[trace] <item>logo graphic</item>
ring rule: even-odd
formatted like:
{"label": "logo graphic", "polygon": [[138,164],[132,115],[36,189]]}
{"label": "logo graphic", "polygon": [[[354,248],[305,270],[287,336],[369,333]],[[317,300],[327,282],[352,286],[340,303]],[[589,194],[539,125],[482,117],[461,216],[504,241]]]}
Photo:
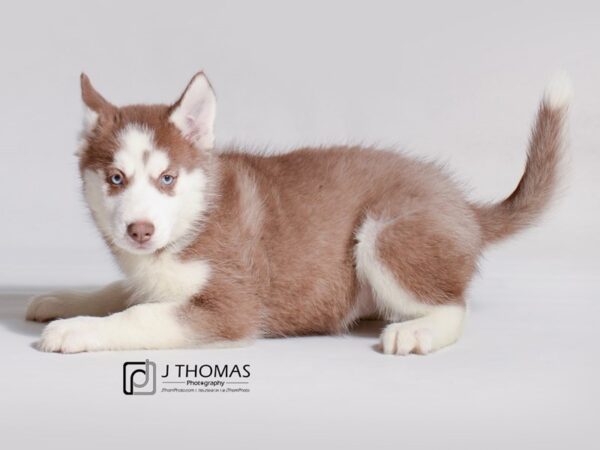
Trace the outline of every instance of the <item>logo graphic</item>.
{"label": "logo graphic", "polygon": [[147,359],[143,362],[125,362],[123,365],[123,391],[125,395],[152,395],[156,393],[156,364],[153,362]]}

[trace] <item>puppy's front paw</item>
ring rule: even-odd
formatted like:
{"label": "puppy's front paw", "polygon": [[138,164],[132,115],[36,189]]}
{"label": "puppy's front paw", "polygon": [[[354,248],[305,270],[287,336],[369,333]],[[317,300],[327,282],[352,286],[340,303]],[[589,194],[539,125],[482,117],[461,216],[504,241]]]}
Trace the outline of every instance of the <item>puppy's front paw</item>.
{"label": "puppy's front paw", "polygon": [[31,321],[44,322],[56,319],[63,318],[73,317],[77,315],[76,307],[77,303],[81,301],[77,293],[65,291],[39,295],[32,298],[28,306],[26,314],[26,319]]}
{"label": "puppy's front paw", "polygon": [[103,339],[101,331],[101,323],[102,318],[92,317],[77,317],[68,319],[58,320],[47,325],[42,334],[41,338],[37,344],[37,349],[47,352],[75,353],[79,352],[99,350],[103,350]]}
{"label": "puppy's front paw", "polygon": [[43,322],[62,317],[65,311],[65,302],[58,296],[54,294],[44,294],[32,298],[28,306],[26,313],[26,319],[33,321]]}

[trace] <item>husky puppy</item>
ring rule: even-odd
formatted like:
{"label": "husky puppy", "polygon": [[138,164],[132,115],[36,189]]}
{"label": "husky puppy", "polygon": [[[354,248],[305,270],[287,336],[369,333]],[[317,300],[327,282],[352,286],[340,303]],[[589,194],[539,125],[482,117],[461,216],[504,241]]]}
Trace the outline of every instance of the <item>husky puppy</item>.
{"label": "husky puppy", "polygon": [[59,292],[33,298],[26,319],[40,321],[59,319],[47,325],[38,344],[39,350],[65,353],[107,350],[187,348],[203,346],[236,344],[262,337],[344,333],[360,318],[378,316],[390,322],[381,333],[381,348],[384,354],[428,354],[458,340],[465,318],[465,293],[484,248],[531,225],[547,207],[555,191],[563,145],[562,133],[569,97],[569,85],[565,80],[552,83],[543,97],[532,132],[525,171],[516,189],[505,200],[495,204],[477,204],[467,201],[458,186],[435,164],[417,161],[394,152],[359,146],[303,148],[278,156],[255,155],[233,150],[218,152],[214,148],[215,94],[203,72],[196,74],[175,103],[168,105],[137,105],[116,107],[97,92],[86,75],[81,76],[82,97],[86,110],[78,158],[84,194],[96,224],[124,274],[124,279],[91,293]]}

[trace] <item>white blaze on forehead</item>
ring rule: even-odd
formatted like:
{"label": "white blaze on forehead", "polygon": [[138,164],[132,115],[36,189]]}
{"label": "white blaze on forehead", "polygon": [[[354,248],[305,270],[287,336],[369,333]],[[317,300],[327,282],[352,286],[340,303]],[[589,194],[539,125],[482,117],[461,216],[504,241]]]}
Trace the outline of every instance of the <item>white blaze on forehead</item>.
{"label": "white blaze on forehead", "polygon": [[153,132],[147,128],[136,124],[128,126],[122,130],[119,136],[119,148],[114,157],[114,164],[119,169],[128,177],[138,174],[145,174],[150,176],[156,178],[169,167],[169,159],[166,152],[156,147]]}
{"label": "white blaze on forehead", "polygon": [[154,178],[158,178],[169,166],[169,159],[166,152],[160,150],[156,150],[148,154],[146,164],[146,170],[149,175]]}

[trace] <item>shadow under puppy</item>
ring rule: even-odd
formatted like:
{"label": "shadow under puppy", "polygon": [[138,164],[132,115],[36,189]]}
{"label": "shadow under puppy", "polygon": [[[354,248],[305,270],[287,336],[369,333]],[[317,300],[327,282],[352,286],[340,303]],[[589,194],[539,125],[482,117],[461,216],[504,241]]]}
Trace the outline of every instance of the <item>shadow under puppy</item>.
{"label": "shadow under puppy", "polygon": [[525,172],[513,194],[498,204],[473,204],[437,165],[414,160],[397,153],[366,147],[304,148],[279,156],[252,155],[233,149],[218,152],[213,148],[216,99],[208,79],[201,72],[192,79],[179,99],[171,105],[139,105],[116,107],[97,92],[84,74],[80,80],[86,112],[78,156],[85,197],[97,226],[126,278],[93,293],[58,292],[33,298],[26,318],[38,321],[58,319],[46,326],[37,347],[42,350],[68,353],[84,351],[175,348],[237,344],[254,338],[343,332],[362,317],[378,316],[390,322],[381,334],[382,351],[389,354],[429,353],[455,342],[460,335],[465,314],[465,292],[484,248],[530,225],[547,206],[555,190],[563,145],[562,132],[569,96],[568,82],[558,80],[546,90],[532,133]]}

